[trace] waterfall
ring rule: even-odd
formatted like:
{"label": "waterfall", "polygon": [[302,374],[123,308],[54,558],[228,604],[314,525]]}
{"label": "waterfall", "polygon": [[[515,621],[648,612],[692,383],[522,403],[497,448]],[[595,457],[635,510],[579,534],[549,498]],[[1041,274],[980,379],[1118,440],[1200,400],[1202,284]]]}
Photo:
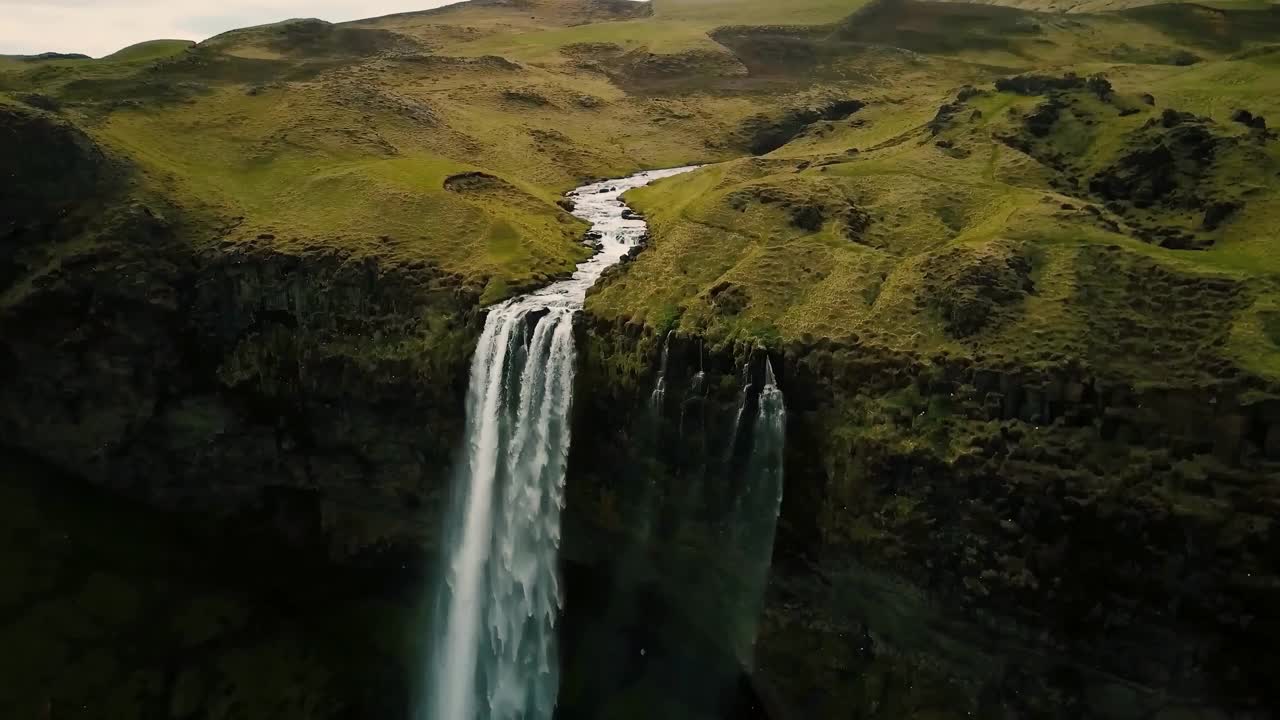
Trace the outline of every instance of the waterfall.
{"label": "waterfall", "polygon": [[[751,448],[730,519],[732,546],[740,556],[741,607],[735,641],[737,654],[747,668],[753,665],[754,647],[759,618],[764,606],[764,598],[770,570],[777,525],[783,497],[786,414],[784,396],[778,385],[771,362],[766,358],[764,383],[759,394],[756,412],[751,431]],[[742,421],[748,387],[734,427]]]}
{"label": "waterfall", "polygon": [[655,413],[661,413],[665,398],[666,382],[666,377],[668,365],[671,338],[674,334],[674,330],[668,332],[665,338],[661,355],[660,366],[654,389],[651,395],[650,404]]}
{"label": "waterfall", "polygon": [[738,444],[738,436],[742,425],[742,421],[747,411],[752,387],[749,372],[749,367],[744,367],[744,375],[738,408],[726,437],[727,439],[722,463],[726,467],[731,467]]}
{"label": "waterfall", "polygon": [[561,307],[538,320],[529,338],[530,309],[515,305],[492,311],[474,358],[468,412],[468,482],[465,519],[449,571],[452,595],[447,616],[446,638],[436,659],[441,680],[435,689],[436,718],[474,718],[476,694],[473,685],[478,664],[486,670],[481,681],[487,684],[490,718],[550,718],[558,682],[553,633],[561,601],[555,568],[564,467],[569,447],[568,415],[574,366],[571,313]]}
{"label": "waterfall", "polygon": [[760,488],[765,499],[772,497],[771,505],[775,521],[780,508],[783,489],[783,457],[785,449],[785,433],[786,413],[784,396],[778,385],[770,359],[765,360],[765,381],[760,395],[753,440],[752,466],[760,481]]}
{"label": "waterfall", "polygon": [[700,337],[699,342],[699,369],[695,374],[692,380],[691,387],[691,393],[696,394],[703,392],[703,385],[706,376],[705,365],[704,341]]}
{"label": "waterfall", "polygon": [[627,190],[692,168],[641,173],[628,179],[591,184],[569,194],[576,199],[575,213],[602,235],[601,251],[580,266],[571,278],[491,309],[471,364],[464,445],[453,506],[446,524],[446,562],[428,660],[427,697],[418,709],[419,720],[550,720],[555,710],[559,669],[556,628],[563,601],[557,568],[565,472],[570,444],[569,422],[575,366],[573,315],[583,307],[586,291],[608,267],[620,261],[646,231],[643,219],[622,217],[626,207],[618,197]]}

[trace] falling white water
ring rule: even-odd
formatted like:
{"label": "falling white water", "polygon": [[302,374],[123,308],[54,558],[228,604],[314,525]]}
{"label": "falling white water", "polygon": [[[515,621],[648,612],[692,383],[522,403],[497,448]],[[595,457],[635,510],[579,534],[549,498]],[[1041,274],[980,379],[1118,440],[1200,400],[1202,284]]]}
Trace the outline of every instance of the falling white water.
{"label": "falling white water", "polygon": [[575,363],[572,315],[582,308],[587,289],[634,247],[647,228],[642,219],[622,217],[625,207],[618,197],[626,190],[694,168],[645,172],[629,178],[587,185],[573,192],[577,214],[602,235],[601,251],[566,280],[491,309],[472,363],[467,403],[466,444],[457,500],[448,523],[446,577],[441,589],[439,625],[432,637],[427,699],[418,713],[421,720],[550,720],[555,709],[558,681],[556,626],[563,601],[557,570],[564,477],[570,442],[569,418]]}
{"label": "falling white water", "polygon": [[665,398],[666,380],[669,358],[670,344],[674,331],[669,331],[665,338],[661,355],[660,366],[654,389],[651,394],[650,403],[652,409],[656,412],[661,412]]}
{"label": "falling white water", "polygon": [[[783,394],[777,383],[771,361],[765,358],[765,381],[758,398],[758,406],[751,432],[751,450],[744,474],[744,483],[735,499],[731,520],[732,544],[741,557],[742,607],[735,643],[739,658],[747,669],[752,669],[757,627],[770,571],[773,549],[784,490],[784,469],[786,412]],[[744,392],[744,402],[735,421],[735,434],[746,406],[745,399],[751,390],[749,385]]]}
{"label": "falling white water", "polygon": [[723,460],[723,464],[727,467],[732,463],[737,447],[737,441],[743,418],[746,413],[752,387],[749,377],[749,373],[744,368],[745,383],[741,389],[738,409],[733,420],[728,433]]}
{"label": "falling white water", "polygon": [[758,481],[750,491],[757,496],[763,510],[762,514],[771,528],[768,534],[768,546],[772,548],[774,532],[780,511],[784,488],[784,468],[786,413],[784,396],[777,383],[771,361],[766,358],[765,371],[765,383],[760,395],[756,423],[753,433],[752,472],[757,474]]}

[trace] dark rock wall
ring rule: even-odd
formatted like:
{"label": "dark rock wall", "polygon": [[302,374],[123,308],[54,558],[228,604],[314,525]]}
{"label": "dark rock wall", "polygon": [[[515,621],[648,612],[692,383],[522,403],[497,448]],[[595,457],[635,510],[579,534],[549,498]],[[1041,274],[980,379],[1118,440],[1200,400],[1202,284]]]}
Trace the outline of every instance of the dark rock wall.
{"label": "dark rock wall", "polygon": [[[1141,717],[1213,709],[1261,718],[1275,698],[1262,668],[1274,667],[1280,626],[1276,510],[1280,502],[1278,467],[1266,447],[1275,426],[1275,390],[1245,377],[1197,387],[1142,387],[1078,364],[1039,368],[986,367],[968,358],[913,358],[870,347],[791,346],[772,354],[789,407],[787,481],[769,601],[756,652],[757,682],[773,688],[797,717],[897,718],[932,712],[948,717]],[[604,563],[635,538],[634,498],[643,497],[646,517],[684,516],[692,458],[712,458],[743,373],[760,366],[763,352],[739,345],[712,353],[696,338],[673,338],[668,364],[667,399],[656,431],[649,399],[662,341],[636,327],[599,325],[584,321],[578,423],[591,438],[576,437],[569,484],[567,553],[575,557],[582,548]],[[681,552],[702,553],[703,573],[711,572],[726,548],[688,548],[660,531],[644,541],[654,565]],[[707,516],[714,516],[715,492],[702,496]],[[705,370],[696,392],[689,378]]]}
{"label": "dark rock wall", "polygon": [[440,304],[442,291],[422,282],[422,273],[396,272],[334,256],[309,259],[234,251],[182,267],[139,260],[147,268],[127,268],[141,293],[124,297],[116,277],[119,268],[69,274],[25,298],[3,322],[4,389],[0,389],[0,427],[6,444],[32,451],[79,475],[141,497],[163,508],[235,515],[249,510],[272,513],[302,540],[331,540],[336,555],[362,551],[396,535],[418,536],[442,494],[450,458],[460,432],[467,354],[474,334],[463,297],[451,309]]}

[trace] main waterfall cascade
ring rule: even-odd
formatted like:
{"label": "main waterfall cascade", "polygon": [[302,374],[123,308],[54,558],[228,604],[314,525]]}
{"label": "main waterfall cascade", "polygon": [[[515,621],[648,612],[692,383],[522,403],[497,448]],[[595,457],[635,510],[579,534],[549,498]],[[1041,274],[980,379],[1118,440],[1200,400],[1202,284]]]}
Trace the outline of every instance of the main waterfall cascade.
{"label": "main waterfall cascade", "polygon": [[446,527],[447,558],[429,660],[428,696],[418,712],[419,720],[549,720],[555,710],[559,667],[555,628],[563,601],[557,570],[564,477],[570,442],[569,420],[575,364],[572,316],[582,308],[587,290],[634,247],[647,229],[644,220],[623,217],[622,192],[695,168],[690,167],[641,173],[629,178],[587,185],[571,193],[576,202],[574,214],[592,223],[592,229],[601,235],[601,250],[569,279],[491,309],[473,359],[467,401],[466,441],[455,500]]}

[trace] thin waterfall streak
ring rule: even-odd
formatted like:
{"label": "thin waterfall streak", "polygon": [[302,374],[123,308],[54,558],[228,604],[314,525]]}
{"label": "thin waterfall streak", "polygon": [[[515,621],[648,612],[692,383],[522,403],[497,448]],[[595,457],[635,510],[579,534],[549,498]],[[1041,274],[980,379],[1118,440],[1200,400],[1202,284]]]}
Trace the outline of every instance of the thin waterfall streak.
{"label": "thin waterfall streak", "polygon": [[[564,398],[559,418],[564,436],[559,459],[561,469],[567,467],[568,457],[572,435],[570,423],[573,401],[572,391],[576,373],[576,348],[574,344],[571,324],[566,324],[560,328],[558,336],[560,351],[565,359],[558,366],[560,373],[559,381],[560,389],[560,396]],[[556,507],[563,509],[565,505],[564,495],[565,487],[565,475],[561,471],[554,486],[553,500]],[[555,540],[558,548],[560,539],[558,522],[554,528]]]}
{"label": "thin waterfall streak", "polygon": [[741,425],[743,417],[746,411],[750,393],[752,386],[748,384],[741,390],[741,397],[736,414],[730,428],[726,445],[726,452],[724,458],[724,464],[726,468],[731,467],[736,449],[737,445],[738,435]]}
{"label": "thin waterfall streak", "polygon": [[665,399],[666,382],[666,378],[668,367],[670,346],[671,338],[674,334],[674,330],[668,332],[664,339],[660,362],[659,371],[650,400],[651,407],[656,413],[660,413]]}

